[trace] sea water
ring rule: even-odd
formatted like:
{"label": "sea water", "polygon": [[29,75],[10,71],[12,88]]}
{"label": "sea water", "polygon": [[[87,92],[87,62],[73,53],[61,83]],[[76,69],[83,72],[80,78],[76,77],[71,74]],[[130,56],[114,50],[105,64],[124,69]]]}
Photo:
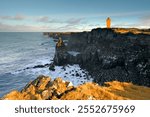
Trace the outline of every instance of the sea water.
{"label": "sea water", "polygon": [[[43,35],[42,33],[38,32],[28,32],[30,33],[24,32],[0,32],[0,97],[9,92],[12,90],[20,90],[30,81],[34,80],[37,76],[41,75],[45,75],[49,76],[53,79],[58,78],[56,77],[61,77],[65,80],[71,81],[74,85],[76,85],[81,84],[85,82],[92,81],[92,78],[89,76],[87,71],[83,70],[78,66],[80,65],[67,65],[64,71],[64,67],[60,66],[56,66],[55,69],[57,70],[53,71],[50,71],[48,67],[40,68],[33,68],[34,66],[41,65],[49,64],[49,63],[53,62],[53,60],[55,52],[55,43],[52,38]],[[80,76],[75,76],[76,73],[80,74]],[[30,69],[25,69],[28,68]],[[87,78],[88,75],[88,80]]]}

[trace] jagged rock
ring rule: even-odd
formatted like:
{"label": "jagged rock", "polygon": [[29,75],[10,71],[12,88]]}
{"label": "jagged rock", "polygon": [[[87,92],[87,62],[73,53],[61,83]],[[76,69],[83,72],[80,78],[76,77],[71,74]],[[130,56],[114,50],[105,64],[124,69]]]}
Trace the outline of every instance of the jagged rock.
{"label": "jagged rock", "polygon": [[49,76],[44,76],[42,75],[38,77],[36,78],[38,79],[36,79],[25,86],[25,88],[20,92],[23,92],[27,90],[32,86],[39,89],[40,90],[44,90],[45,89],[47,84],[51,81],[51,78],[47,77]]}
{"label": "jagged rock", "polygon": [[56,50],[55,54],[54,58],[55,56],[54,63],[55,64],[57,65],[58,62],[60,66],[61,65],[64,65],[67,61],[68,54],[66,48],[66,47],[63,42],[63,40],[62,40],[58,41],[58,43],[56,45]]}
{"label": "jagged rock", "polygon": [[55,67],[54,63],[51,63],[49,68],[50,69],[48,70],[55,71]]}
{"label": "jagged rock", "polygon": [[68,88],[73,87],[73,86],[72,82],[66,82]]}
{"label": "jagged rock", "polygon": [[59,38],[57,43],[56,44],[56,48],[61,48],[65,46],[65,45],[62,39],[60,38]]}
{"label": "jagged rock", "polygon": [[79,73],[76,73],[76,77],[80,76]]}
{"label": "jagged rock", "polygon": [[46,66],[44,65],[38,65],[36,66],[32,67],[34,68],[44,68]]}
{"label": "jagged rock", "polygon": [[149,96],[150,90],[150,88],[146,87],[138,86],[134,85],[131,83],[120,82],[116,81],[110,82],[105,83],[105,86],[102,87],[95,83],[85,83],[85,84],[74,87],[72,83],[71,82],[67,82],[61,79],[62,78],[56,78],[53,82],[49,77],[45,76],[39,76],[38,78],[31,82],[23,88],[20,92],[15,90],[7,94],[0,99],[7,100],[59,100],[57,99],[66,100],[91,100],[110,99],[150,99],[150,94]]}
{"label": "jagged rock", "polygon": [[42,95],[42,99],[45,100],[50,99],[52,96],[52,91],[46,90],[44,90],[41,95]]}
{"label": "jagged rock", "polygon": [[10,92],[9,94],[5,95],[3,99],[5,98],[6,99],[34,99],[32,100],[41,99],[45,99],[43,100],[50,99],[57,98],[57,99],[61,97],[61,95],[67,91],[72,89],[73,88],[74,88],[72,84],[73,83],[63,81],[61,78],[57,78],[53,81],[50,80],[52,79],[47,76],[44,76],[42,75],[38,77],[38,78],[31,82],[26,85],[21,91],[22,92],[14,91]]}

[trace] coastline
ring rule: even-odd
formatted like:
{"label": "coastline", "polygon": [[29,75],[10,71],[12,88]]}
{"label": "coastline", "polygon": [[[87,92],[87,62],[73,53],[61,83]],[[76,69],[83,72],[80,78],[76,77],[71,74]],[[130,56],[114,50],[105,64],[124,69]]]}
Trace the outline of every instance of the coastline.
{"label": "coastline", "polygon": [[[81,69],[79,65],[69,65],[65,67],[61,66],[55,66],[55,71],[50,71],[49,68],[50,65],[53,61],[54,56],[55,52],[55,43],[52,38],[47,37],[42,35],[42,33],[1,33],[0,37],[1,39],[0,48],[1,46],[1,51],[0,56],[1,54],[0,63],[0,67],[1,65],[0,72],[0,83],[1,81],[0,88],[0,97],[8,93],[12,90],[17,89],[15,90],[20,90],[29,82],[37,77],[42,74],[51,76],[52,79],[55,79],[57,77],[63,77],[64,80],[66,80],[70,81],[76,86],[85,82],[89,82],[93,80],[86,78],[88,73],[86,70]],[[78,73],[75,72],[77,71]]]}
{"label": "coastline", "polygon": [[[75,82],[77,77],[82,81],[81,79],[85,79],[86,80],[79,85],[73,86],[73,89],[78,89],[78,87],[91,87],[100,89],[107,89],[106,92],[103,90],[103,93],[107,93],[111,95],[118,95],[115,97],[111,96],[108,98],[104,98],[100,97],[101,94],[93,94],[99,97],[92,99],[150,99],[148,96],[150,83],[149,74],[149,53],[148,48],[150,48],[150,44],[149,41],[150,35],[148,34],[139,33],[139,29],[136,33],[136,29],[127,32],[121,29],[116,29],[117,31],[116,33],[115,29],[94,29],[90,32],[64,33],[59,33],[56,38],[58,42],[56,43],[55,54],[53,59],[54,69],[57,71],[59,69],[55,69],[60,66],[60,71],[63,70],[64,78],[61,76],[55,76],[52,81],[50,77],[47,83],[50,84],[55,82],[55,78],[60,77],[66,80],[65,76],[66,77],[72,80],[71,76],[73,76]],[[28,91],[23,93],[18,91],[14,91],[7,94],[2,98],[6,97],[6,99],[16,99],[14,98],[7,98],[14,95],[17,99],[43,99],[42,94],[36,93],[41,91],[41,89],[36,88],[39,87],[35,85]],[[74,65],[78,63],[80,69],[72,69],[70,73],[67,69],[71,68],[64,68],[68,65]],[[39,68],[43,69],[46,65],[48,69],[48,67],[52,67],[51,64],[46,64],[43,66],[36,66],[32,68]],[[85,73],[85,77],[81,76],[80,75],[79,71],[83,72],[82,69],[85,69],[89,74]],[[90,81],[87,79],[89,76],[94,79],[92,84],[88,83],[87,84],[83,84]],[[141,97],[135,97],[132,95],[136,95],[136,90],[140,90]],[[51,36],[49,33],[43,34],[55,38],[56,34],[53,32]],[[126,92],[126,89],[132,91],[127,93],[124,97],[119,97]],[[75,97],[73,98],[68,96],[63,99],[76,99]],[[62,82],[66,83],[66,81],[62,81],[62,79],[58,79],[61,81],[60,86]],[[47,90],[46,84],[45,87],[42,91]],[[28,94],[30,94],[34,89],[32,96]],[[50,90],[45,94],[48,95],[51,90]],[[32,82],[37,82],[39,78]],[[46,78],[44,75],[41,79]],[[62,41],[57,37],[61,37]],[[75,94],[78,92],[70,92]],[[79,99],[83,99],[82,95]],[[48,99],[56,99],[52,97]],[[54,73],[51,69],[52,75]],[[32,84],[30,82],[27,86]],[[115,84],[117,87],[113,88]],[[68,89],[65,91],[69,93]],[[107,88],[108,84],[110,87]],[[95,90],[94,88],[91,93]],[[26,88],[25,86],[22,90]],[[146,30],[146,32],[150,30]],[[89,91],[92,89],[88,89]],[[116,91],[119,90],[119,92]]]}

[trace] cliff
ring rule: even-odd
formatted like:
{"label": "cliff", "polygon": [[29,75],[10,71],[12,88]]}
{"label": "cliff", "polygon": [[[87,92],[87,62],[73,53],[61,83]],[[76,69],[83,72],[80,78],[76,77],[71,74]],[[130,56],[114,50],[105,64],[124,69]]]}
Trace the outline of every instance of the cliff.
{"label": "cliff", "polygon": [[99,28],[98,29],[94,29],[90,32],[86,32],[70,33],[68,42],[62,47],[56,47],[55,55],[54,60],[54,64],[57,65],[75,64],[79,64],[81,68],[86,69],[94,79],[94,83],[95,82],[102,85],[106,82],[116,80],[122,82],[131,82],[138,85],[150,86],[150,36],[149,34],[150,30],[130,29],[121,29],[117,28],[113,29]]}
{"label": "cliff", "polygon": [[146,87],[133,85],[132,83],[121,82],[115,81],[111,82],[107,82],[106,81],[105,86],[99,86],[98,84],[94,83],[87,83],[74,87],[71,82],[64,81],[60,78],[56,78],[53,82],[50,77],[46,76],[39,76],[38,78],[28,84],[20,91],[15,90],[7,94],[3,97],[0,99],[5,100],[59,100],[57,99],[62,100],[120,100],[124,99],[141,100],[149,100],[150,98],[150,88]]}

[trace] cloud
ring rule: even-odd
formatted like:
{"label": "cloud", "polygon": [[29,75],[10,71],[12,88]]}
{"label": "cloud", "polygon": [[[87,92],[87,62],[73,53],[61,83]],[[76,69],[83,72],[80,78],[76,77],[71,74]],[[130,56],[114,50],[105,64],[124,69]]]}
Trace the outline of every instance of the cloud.
{"label": "cloud", "polygon": [[[76,32],[78,25],[79,25],[83,23],[83,19],[85,18],[55,18],[54,17],[52,18],[48,16],[34,16],[36,17],[30,16],[26,16],[22,14],[18,14],[14,16],[0,16],[1,23],[0,24],[0,31],[4,31],[7,32],[5,31],[11,32],[15,31],[15,32],[19,31],[23,32],[36,31],[73,31],[75,30]],[[4,23],[5,20],[9,20],[8,21],[12,20],[17,21],[22,21],[22,20],[25,22],[18,22],[19,25],[18,26],[15,22],[15,24],[11,24],[10,22],[8,23]],[[27,22],[31,21],[30,22],[30,23]]]}
{"label": "cloud", "polygon": [[116,12],[105,12],[93,13],[89,13],[78,15],[79,17],[92,18],[106,17],[110,16],[111,17],[120,17],[135,16],[140,16],[144,14],[150,14],[150,13],[149,9],[148,11],[134,11],[130,12],[132,11],[128,12],[130,11],[126,12],[121,12],[120,14],[120,11]]}
{"label": "cloud", "polygon": [[55,18],[52,19],[47,16],[41,16],[43,17],[36,18],[37,23],[38,22],[41,22],[48,26],[51,22],[52,25],[53,23],[58,24],[57,27],[52,27],[48,30],[57,31],[70,31],[68,32],[73,31],[79,31],[78,25],[83,24],[81,23],[87,23],[85,21],[83,22],[84,18],[75,18],[63,19],[59,18],[61,19]]}
{"label": "cloud", "polygon": [[0,32],[33,32],[31,31],[36,32],[43,31],[47,30],[47,27],[43,26],[39,26],[27,25],[10,25],[2,23],[0,23]]}
{"label": "cloud", "polygon": [[19,14],[17,15],[12,19],[17,20],[22,20],[26,19],[26,16]]}
{"label": "cloud", "polygon": [[[66,24],[65,27],[71,27],[79,25],[83,23],[83,18],[71,18],[65,21]],[[84,23],[85,23],[85,22],[84,21]]]}
{"label": "cloud", "polygon": [[146,26],[150,28],[150,15],[146,15],[142,17],[141,17],[139,21],[140,25]]}
{"label": "cloud", "polygon": [[92,27],[97,27],[101,25],[99,24],[90,24],[87,26]]}
{"label": "cloud", "polygon": [[64,25],[59,27],[58,30],[71,32],[74,31],[83,31],[78,28],[80,24],[81,25],[83,23],[86,23],[84,22],[83,22],[83,18],[71,18],[69,19],[64,21]]}
{"label": "cloud", "polygon": [[145,15],[138,18],[138,19],[133,22],[128,22],[116,23],[111,26],[114,27],[119,27],[132,28],[150,28],[150,15]]}
{"label": "cloud", "polygon": [[64,26],[59,27],[58,26],[57,31],[66,32],[76,32],[83,31],[81,30],[76,26],[70,25],[66,25]]}
{"label": "cloud", "polygon": [[5,20],[22,20],[26,19],[26,16],[19,14],[18,14],[14,16],[0,16],[0,19]]}
{"label": "cloud", "polygon": [[60,24],[58,27],[46,25],[47,26],[43,25],[42,26],[36,25],[12,25],[8,24],[0,23],[0,32],[59,32],[57,31],[63,32],[68,31],[66,32],[75,31],[79,31],[77,27],[71,26],[66,26],[68,27],[64,26],[60,26]]}
{"label": "cloud", "polygon": [[36,18],[37,23],[38,22],[47,23],[59,23],[63,24],[61,23],[66,24],[73,25],[81,23],[81,20],[82,22],[83,18],[73,18],[67,19],[63,19],[59,18],[61,19],[55,18],[51,18],[47,16],[44,16]]}
{"label": "cloud", "polygon": [[50,18],[47,16],[42,16],[35,19],[36,22],[47,23],[64,23],[64,21],[60,19],[54,18]]}
{"label": "cloud", "polygon": [[50,19],[49,18],[48,16],[44,16],[39,18],[35,21],[41,22],[48,23]]}
{"label": "cloud", "polygon": [[84,19],[82,18],[72,18],[66,21],[67,23],[72,25],[76,25],[80,23],[82,23],[80,22]]}

